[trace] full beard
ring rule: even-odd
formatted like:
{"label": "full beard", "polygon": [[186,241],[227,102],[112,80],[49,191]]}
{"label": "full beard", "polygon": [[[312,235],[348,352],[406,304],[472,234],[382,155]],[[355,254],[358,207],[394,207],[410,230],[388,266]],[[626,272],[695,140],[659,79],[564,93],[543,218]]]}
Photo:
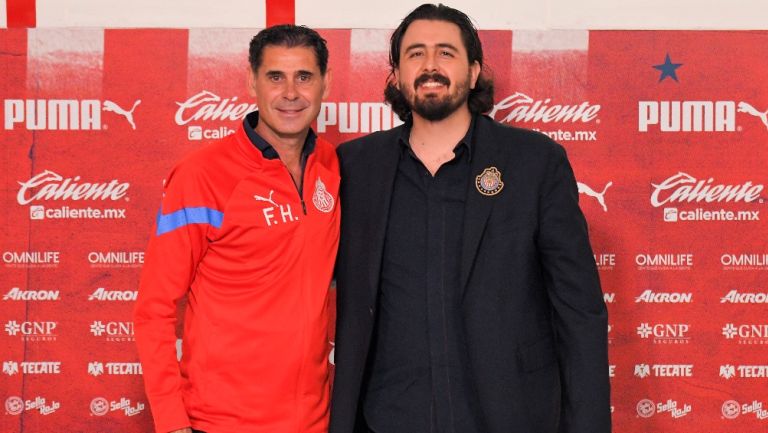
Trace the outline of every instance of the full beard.
{"label": "full beard", "polygon": [[[443,120],[456,111],[467,102],[469,93],[469,82],[470,78],[468,74],[466,79],[460,82],[456,83],[454,92],[442,96],[432,95],[421,96],[417,95],[415,90],[411,91],[411,87],[401,83],[401,89],[408,89],[404,93],[412,111],[427,120],[433,122]],[[423,75],[415,80],[414,89],[421,83],[431,78],[450,87],[450,82],[447,77],[437,74],[433,74],[433,76]]]}

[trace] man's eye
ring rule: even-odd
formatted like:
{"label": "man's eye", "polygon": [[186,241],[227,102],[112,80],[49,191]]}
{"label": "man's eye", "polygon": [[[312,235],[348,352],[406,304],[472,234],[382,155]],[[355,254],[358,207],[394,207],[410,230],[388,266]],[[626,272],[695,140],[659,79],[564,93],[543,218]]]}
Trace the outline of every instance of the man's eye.
{"label": "man's eye", "polygon": [[409,53],[408,57],[410,58],[419,57],[423,55],[424,54],[420,51],[416,51]]}
{"label": "man's eye", "polygon": [[307,74],[301,74],[298,76],[298,80],[301,82],[307,82],[311,79],[311,75]]}
{"label": "man's eye", "polygon": [[453,57],[453,53],[449,51],[445,50],[444,50],[440,52],[441,55],[447,57]]}
{"label": "man's eye", "polygon": [[274,82],[278,82],[280,81],[282,77],[278,75],[271,75],[267,78],[271,81]]}

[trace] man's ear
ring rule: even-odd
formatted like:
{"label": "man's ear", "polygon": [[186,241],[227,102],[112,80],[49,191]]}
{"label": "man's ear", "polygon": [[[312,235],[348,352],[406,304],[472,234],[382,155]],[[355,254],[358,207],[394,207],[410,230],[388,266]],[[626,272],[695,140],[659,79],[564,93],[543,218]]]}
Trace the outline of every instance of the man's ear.
{"label": "man's ear", "polygon": [[322,99],[326,99],[330,93],[330,91],[332,80],[332,70],[329,68],[323,76],[323,82],[324,88],[323,92]]}
{"label": "man's ear", "polygon": [[400,69],[396,68],[393,71],[392,76],[391,83],[396,89],[400,90],[399,70]]}
{"label": "man's ear", "polygon": [[255,73],[249,65],[247,68],[247,83],[249,95],[252,97],[256,97],[255,87],[256,77]]}
{"label": "man's ear", "polygon": [[481,67],[478,61],[474,61],[472,65],[470,67],[471,78],[470,89],[474,89],[481,71]]}

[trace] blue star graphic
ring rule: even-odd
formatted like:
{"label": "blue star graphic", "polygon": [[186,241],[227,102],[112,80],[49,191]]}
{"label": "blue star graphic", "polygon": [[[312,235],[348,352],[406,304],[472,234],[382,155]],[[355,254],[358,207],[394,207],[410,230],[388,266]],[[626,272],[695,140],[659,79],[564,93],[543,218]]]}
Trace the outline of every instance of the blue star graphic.
{"label": "blue star graphic", "polygon": [[653,68],[660,70],[661,74],[659,82],[663,81],[665,78],[670,77],[677,82],[679,82],[676,73],[676,69],[684,64],[680,64],[672,63],[669,55],[667,52],[664,64],[654,65]]}

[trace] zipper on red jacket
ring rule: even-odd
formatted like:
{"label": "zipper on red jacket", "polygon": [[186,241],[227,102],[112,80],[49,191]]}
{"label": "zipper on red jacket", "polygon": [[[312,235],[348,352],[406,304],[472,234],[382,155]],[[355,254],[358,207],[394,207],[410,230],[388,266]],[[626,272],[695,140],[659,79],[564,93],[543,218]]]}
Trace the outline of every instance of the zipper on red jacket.
{"label": "zipper on red jacket", "polygon": [[305,170],[309,156],[303,152],[302,152],[300,160],[301,173],[300,178],[298,184],[294,181],[291,175],[289,169],[289,176],[294,184],[297,190],[300,200],[302,208],[303,214],[307,215],[306,205],[304,199],[303,195],[304,179]]}

